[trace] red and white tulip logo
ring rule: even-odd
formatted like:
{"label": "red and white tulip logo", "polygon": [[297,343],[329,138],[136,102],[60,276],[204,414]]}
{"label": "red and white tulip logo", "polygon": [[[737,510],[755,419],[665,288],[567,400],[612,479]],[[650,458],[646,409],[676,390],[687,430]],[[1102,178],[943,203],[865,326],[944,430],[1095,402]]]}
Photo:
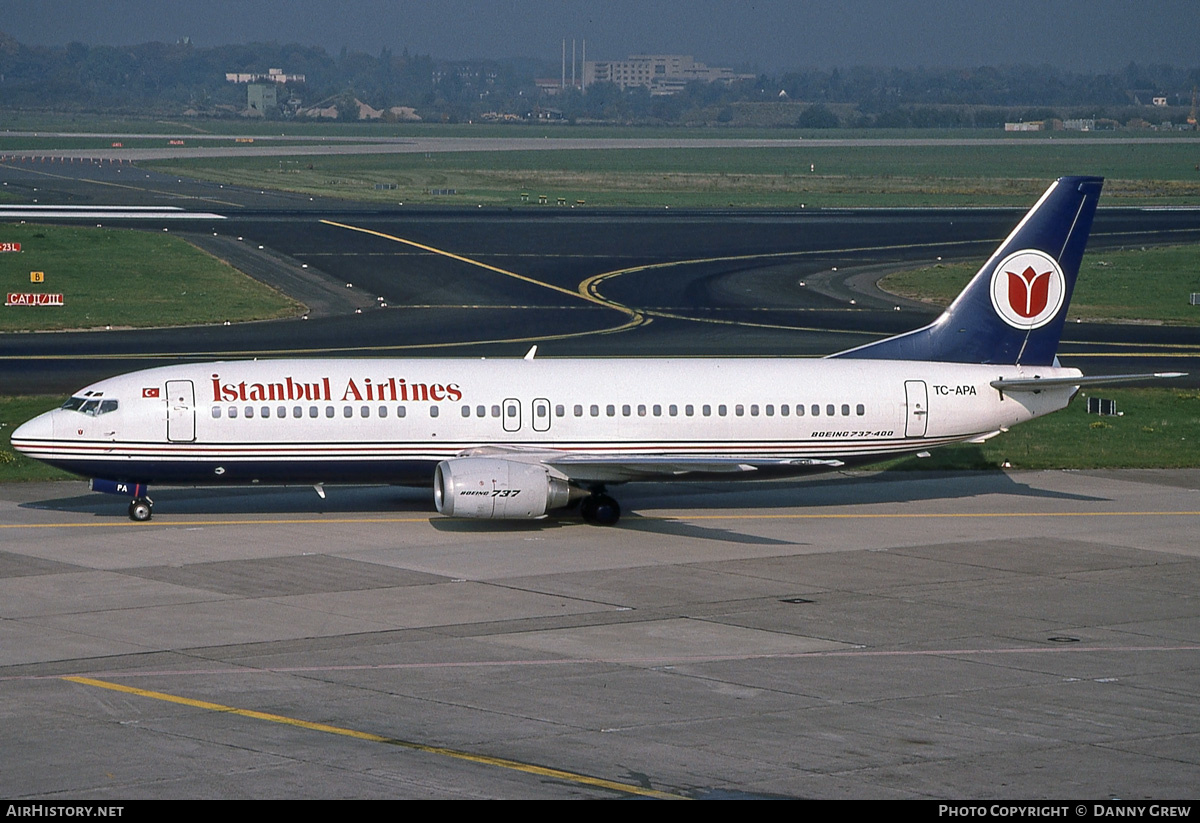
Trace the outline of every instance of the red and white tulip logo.
{"label": "red and white tulip logo", "polygon": [[1063,304],[1065,295],[1065,279],[1056,261],[1044,252],[1028,249],[1009,255],[994,270],[991,283],[991,297],[993,306],[999,316],[1009,325],[1022,330],[1031,330],[1046,325],[1057,315]]}

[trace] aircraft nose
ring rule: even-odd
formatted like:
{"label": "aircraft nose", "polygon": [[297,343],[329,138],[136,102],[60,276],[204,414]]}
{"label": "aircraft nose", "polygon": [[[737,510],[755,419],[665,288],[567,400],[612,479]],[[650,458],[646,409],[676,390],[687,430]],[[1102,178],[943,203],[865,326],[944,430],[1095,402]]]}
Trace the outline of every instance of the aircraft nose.
{"label": "aircraft nose", "polygon": [[18,451],[24,453],[36,448],[37,441],[44,441],[53,439],[53,421],[52,412],[46,412],[19,426],[11,435],[11,441],[14,448]]}

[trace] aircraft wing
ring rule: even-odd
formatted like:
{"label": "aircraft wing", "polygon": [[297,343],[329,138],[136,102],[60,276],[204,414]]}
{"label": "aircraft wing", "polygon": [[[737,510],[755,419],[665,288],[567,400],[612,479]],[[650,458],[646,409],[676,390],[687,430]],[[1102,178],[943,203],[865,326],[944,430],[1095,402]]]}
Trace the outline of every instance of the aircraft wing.
{"label": "aircraft wing", "polygon": [[654,456],[620,456],[576,454],[546,458],[544,463],[560,471],[571,480],[590,482],[613,482],[680,477],[693,474],[739,475],[764,469],[837,467],[843,465],[842,461],[801,458],[765,459],[761,457],[748,458],[744,456],[690,458],[681,456],[664,457]]}
{"label": "aircraft wing", "polygon": [[836,468],[845,464],[840,460],[808,458],[765,458],[761,456],[714,456],[692,457],[684,455],[660,456],[604,454],[502,445],[472,449],[462,453],[460,457],[499,457],[504,459],[545,465],[560,473],[568,480],[587,483],[620,482],[678,477],[695,474],[740,475],[765,469],[775,469]]}

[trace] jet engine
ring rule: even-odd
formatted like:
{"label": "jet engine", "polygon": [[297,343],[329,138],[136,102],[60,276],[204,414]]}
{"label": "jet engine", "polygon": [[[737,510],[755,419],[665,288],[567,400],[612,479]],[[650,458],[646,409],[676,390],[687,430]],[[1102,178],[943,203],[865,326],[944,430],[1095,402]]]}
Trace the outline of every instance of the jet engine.
{"label": "jet engine", "polygon": [[521,462],[499,458],[477,457],[465,457],[442,461],[435,469],[434,494],[437,511],[444,515],[467,518],[502,519],[532,519],[544,516],[548,510],[565,506],[574,498],[586,495],[584,491],[569,485],[568,481],[542,464]]}

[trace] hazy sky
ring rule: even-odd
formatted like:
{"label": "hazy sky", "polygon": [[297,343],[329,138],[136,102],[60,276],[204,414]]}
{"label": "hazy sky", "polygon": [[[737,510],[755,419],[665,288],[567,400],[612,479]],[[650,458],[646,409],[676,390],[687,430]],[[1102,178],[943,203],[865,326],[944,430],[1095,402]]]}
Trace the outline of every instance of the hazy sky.
{"label": "hazy sky", "polygon": [[264,41],[317,44],[336,54],[343,46],[375,54],[383,47],[446,58],[527,56],[557,61],[563,38],[587,39],[589,59],[617,59],[636,52],[685,53],[711,65],[749,64],[769,73],[789,68],[863,65],[964,67],[1029,63],[1092,71],[1121,67],[1132,61],[1189,67],[1200,64],[1200,0],[895,0],[389,0],[22,0],[5,4],[0,29],[26,44],[59,45],[75,40],[92,45],[120,45],[190,37],[197,46]]}

